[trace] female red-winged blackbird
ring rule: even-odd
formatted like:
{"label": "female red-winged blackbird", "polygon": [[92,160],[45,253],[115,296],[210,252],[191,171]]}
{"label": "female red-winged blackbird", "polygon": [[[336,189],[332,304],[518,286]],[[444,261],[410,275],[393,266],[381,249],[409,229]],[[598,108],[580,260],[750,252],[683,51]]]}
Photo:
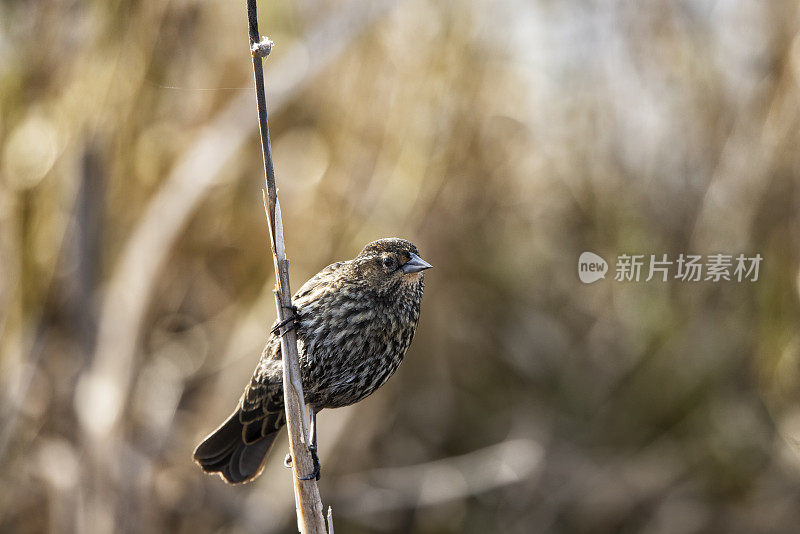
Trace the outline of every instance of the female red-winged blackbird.
{"label": "female red-winged blackbird", "polygon": [[[315,415],[319,410],[350,405],[370,395],[395,372],[412,340],[418,320],[424,284],[424,270],[432,266],[419,257],[417,248],[411,243],[397,237],[370,242],[354,259],[329,265],[303,285],[293,299],[296,331],[305,401],[312,408],[312,450],[315,454]],[[228,483],[249,482],[260,474],[267,454],[279,431],[285,424],[279,330],[274,328],[253,375],[234,413],[198,446],[194,453],[194,459],[206,473],[218,473]],[[312,476],[319,476],[318,464],[314,453],[316,469]]]}

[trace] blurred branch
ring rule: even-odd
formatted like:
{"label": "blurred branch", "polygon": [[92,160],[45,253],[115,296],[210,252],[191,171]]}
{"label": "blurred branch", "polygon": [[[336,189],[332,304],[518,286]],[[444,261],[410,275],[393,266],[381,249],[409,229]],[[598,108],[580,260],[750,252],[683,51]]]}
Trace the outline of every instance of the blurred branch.
{"label": "blurred branch", "polygon": [[[283,392],[290,452],[292,459],[293,481],[298,519],[298,529],[305,534],[322,534],[326,532],[321,499],[315,477],[299,478],[314,470],[314,464],[308,447],[309,437],[300,372],[295,328],[287,327],[280,335],[283,370]],[[250,46],[253,65],[261,141],[265,168],[266,192],[264,199],[264,206],[269,224],[272,252],[276,277],[276,305],[278,317],[282,324],[293,319],[288,269],[288,261],[286,257],[281,212],[277,196],[268,125],[262,58],[268,54],[272,46],[269,40],[261,40],[258,29],[256,0],[247,0]]]}
{"label": "blurred branch", "polygon": [[[758,214],[762,199],[775,177],[775,166],[781,164],[781,155],[786,151],[794,151],[794,137],[790,134],[796,126],[800,115],[797,94],[798,77],[795,69],[791,67],[791,47],[784,49],[778,48],[775,52],[777,75],[765,79],[764,85],[770,87],[771,93],[763,108],[758,107],[747,113],[743,111],[737,115],[705,192],[693,230],[692,241],[695,249],[720,250],[748,250],[754,246],[753,221]],[[800,18],[800,8],[795,11],[795,19]]]}
{"label": "blurred branch", "polygon": [[[337,510],[354,515],[364,515],[402,509],[430,506],[461,499],[520,482],[534,476],[541,465],[543,457],[543,450],[540,444],[532,439],[513,439],[462,455],[422,464],[396,468],[384,468],[342,477],[336,492],[338,501]],[[378,480],[392,489],[378,488],[371,481]]]}

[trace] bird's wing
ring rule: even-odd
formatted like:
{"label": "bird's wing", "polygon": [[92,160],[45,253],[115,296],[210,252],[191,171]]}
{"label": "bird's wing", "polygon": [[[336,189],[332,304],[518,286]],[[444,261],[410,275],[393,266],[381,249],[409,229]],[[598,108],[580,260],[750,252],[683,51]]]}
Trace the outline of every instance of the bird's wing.
{"label": "bird's wing", "polygon": [[336,262],[327,266],[307,281],[295,294],[293,298],[293,303],[298,306],[311,298],[313,294],[319,290],[327,288],[336,277],[333,275],[347,262]]}
{"label": "bird's wing", "polygon": [[[284,424],[282,376],[282,365],[280,353],[280,339],[274,332],[270,336],[249,384],[246,388],[240,402],[239,420],[245,427],[244,438],[246,442],[265,436],[280,428]],[[293,301],[301,314],[304,303],[314,299],[319,291],[327,291],[335,278],[334,274],[346,262],[336,262],[326,267],[305,283],[296,293]]]}
{"label": "bird's wing", "polygon": [[275,351],[272,339],[266,346],[252,377],[241,398],[239,410],[239,420],[244,426],[243,438],[245,442],[251,442],[278,430],[283,426],[284,422],[283,408],[282,365],[279,355],[279,347],[277,358],[268,352]]}

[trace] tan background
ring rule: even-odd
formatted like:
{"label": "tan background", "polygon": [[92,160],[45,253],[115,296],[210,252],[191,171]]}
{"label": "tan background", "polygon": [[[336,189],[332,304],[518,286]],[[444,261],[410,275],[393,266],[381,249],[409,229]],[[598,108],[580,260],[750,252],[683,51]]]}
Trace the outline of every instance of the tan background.
{"label": "tan background", "polygon": [[[431,264],[418,334],[401,369],[384,388],[358,406],[321,414],[322,496],[334,509],[337,532],[792,533],[800,523],[800,358],[798,286],[800,139],[800,14],[794,1],[681,1],[306,1],[261,3],[261,29],[278,43],[266,66],[274,152],[294,288],[331,261],[352,257],[371,239],[395,235],[413,240]],[[243,2],[182,0],[6,1],[0,7],[0,532],[292,532],[294,524],[289,472],[281,467],[284,443],[256,483],[234,489],[202,474],[190,461],[193,446],[233,408],[274,318],[272,276],[260,190],[263,182]],[[622,283],[607,279],[587,287],[577,280],[576,258],[589,249],[612,261],[618,254],[759,253],[765,258],[757,283]]]}

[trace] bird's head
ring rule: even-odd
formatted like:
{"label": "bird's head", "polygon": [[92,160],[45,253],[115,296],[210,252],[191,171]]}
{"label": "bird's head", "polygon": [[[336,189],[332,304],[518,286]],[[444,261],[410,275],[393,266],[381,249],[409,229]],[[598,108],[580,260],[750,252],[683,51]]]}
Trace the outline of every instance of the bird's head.
{"label": "bird's head", "polygon": [[380,293],[386,294],[399,290],[415,288],[423,282],[423,271],[433,266],[421,258],[415,245],[408,241],[397,238],[385,238],[368,243],[353,261],[356,265],[361,277]]}

